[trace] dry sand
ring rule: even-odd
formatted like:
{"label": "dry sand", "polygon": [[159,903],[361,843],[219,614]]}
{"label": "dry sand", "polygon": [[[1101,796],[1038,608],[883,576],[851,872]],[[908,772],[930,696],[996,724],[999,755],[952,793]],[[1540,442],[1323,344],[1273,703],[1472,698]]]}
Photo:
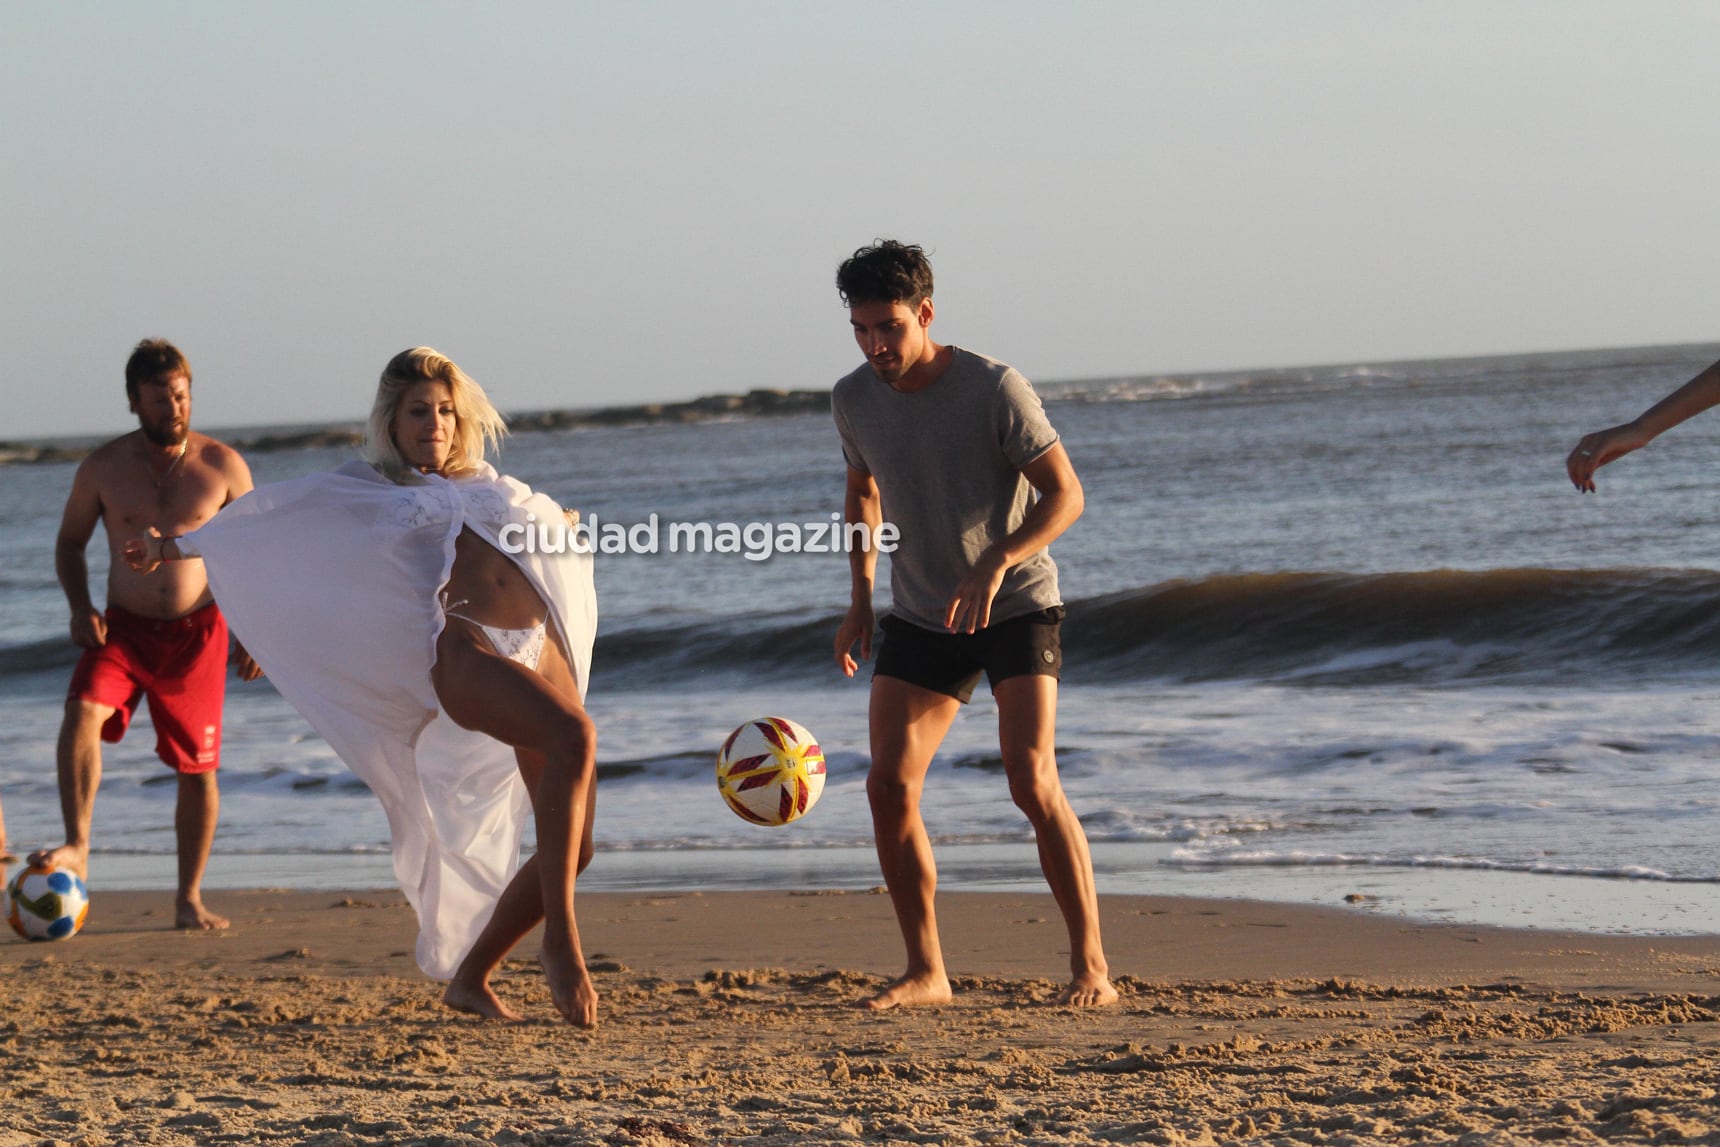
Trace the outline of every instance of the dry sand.
{"label": "dry sand", "polygon": [[209,902],[235,922],[225,935],[174,934],[169,894],[99,892],[86,934],[55,946],[0,939],[0,1143],[556,1144],[1041,1143],[1720,1142],[1720,938],[1629,938],[1425,925],[1367,914],[1231,901],[1113,897],[1103,899],[1107,948],[1122,1002],[1088,1013],[1048,1005],[1066,968],[1066,940],[1048,897],[957,893],[940,898],[940,917],[958,997],[949,1007],[871,1015],[850,1005],[900,969],[899,942],[886,898],[864,893],[582,894],[581,928],[603,1001],[602,1025],[592,1034],[554,1024],[530,940],[498,980],[502,997],[540,1019],[516,1026],[453,1016],[412,963],[413,917],[397,893],[216,892]]}

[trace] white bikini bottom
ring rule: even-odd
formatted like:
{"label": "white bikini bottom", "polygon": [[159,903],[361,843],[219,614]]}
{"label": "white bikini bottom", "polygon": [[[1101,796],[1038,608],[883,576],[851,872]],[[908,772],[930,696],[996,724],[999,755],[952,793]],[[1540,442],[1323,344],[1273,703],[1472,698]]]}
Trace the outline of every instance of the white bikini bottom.
{"label": "white bikini bottom", "polygon": [[487,625],[454,610],[468,603],[462,600],[444,608],[444,616],[465,621],[475,626],[485,634],[497,654],[533,670],[539,665],[546,638],[546,625],[542,622],[527,629],[506,629]]}

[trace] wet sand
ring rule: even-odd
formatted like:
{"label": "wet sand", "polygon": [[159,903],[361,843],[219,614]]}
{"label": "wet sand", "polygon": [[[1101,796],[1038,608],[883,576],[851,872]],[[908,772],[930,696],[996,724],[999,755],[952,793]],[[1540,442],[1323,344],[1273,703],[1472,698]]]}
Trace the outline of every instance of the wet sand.
{"label": "wet sand", "polygon": [[851,1006],[900,970],[900,945],[886,897],[867,893],[582,894],[581,931],[603,1002],[595,1033],[555,1024],[529,939],[498,979],[499,994],[532,1021],[514,1026],[450,1014],[411,961],[415,922],[399,893],[215,892],[208,900],[235,925],[219,935],[173,933],[170,893],[98,893],[86,933],[60,945],[0,939],[0,1143],[548,1144],[1047,1143],[1720,1142],[1720,936],[1645,938],[1432,925],[1352,911],[1222,900],[1106,896],[1101,906],[1119,1005],[1086,1013],[1049,1004],[1067,971],[1067,942],[1048,896],[968,893],[940,897],[940,923],[958,995],[949,1007],[873,1014]]}

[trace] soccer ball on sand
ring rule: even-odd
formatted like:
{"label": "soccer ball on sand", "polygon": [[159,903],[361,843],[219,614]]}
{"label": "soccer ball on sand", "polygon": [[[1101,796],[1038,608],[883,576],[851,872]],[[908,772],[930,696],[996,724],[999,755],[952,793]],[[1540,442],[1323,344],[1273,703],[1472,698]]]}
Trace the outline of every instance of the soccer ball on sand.
{"label": "soccer ball on sand", "polygon": [[20,937],[34,941],[66,939],[76,934],[84,924],[88,912],[89,900],[85,882],[71,871],[31,865],[20,870],[7,887],[7,920]]}
{"label": "soccer ball on sand", "polygon": [[772,826],[786,824],[806,814],[821,795],[826,773],[824,755],[812,734],[797,722],[777,717],[765,717],[742,724],[725,740],[717,758],[716,773],[719,790],[730,809],[750,823]]}

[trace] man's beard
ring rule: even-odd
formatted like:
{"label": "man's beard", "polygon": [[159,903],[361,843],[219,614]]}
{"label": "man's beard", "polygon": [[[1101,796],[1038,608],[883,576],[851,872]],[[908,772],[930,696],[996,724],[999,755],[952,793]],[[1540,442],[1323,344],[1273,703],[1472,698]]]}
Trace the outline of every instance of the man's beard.
{"label": "man's beard", "polygon": [[188,431],[181,431],[175,434],[173,423],[169,422],[164,427],[145,424],[140,425],[141,430],[147,440],[153,445],[161,447],[181,446],[187,441]]}

